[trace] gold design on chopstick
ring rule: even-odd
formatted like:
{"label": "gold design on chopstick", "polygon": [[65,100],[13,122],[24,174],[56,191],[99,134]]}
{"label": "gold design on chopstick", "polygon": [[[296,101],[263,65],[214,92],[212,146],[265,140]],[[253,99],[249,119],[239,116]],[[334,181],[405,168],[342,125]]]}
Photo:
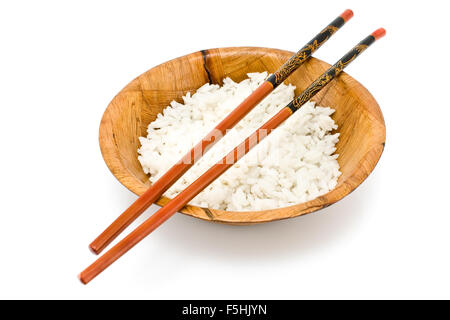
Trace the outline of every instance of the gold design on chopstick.
{"label": "gold design on chopstick", "polygon": [[297,109],[299,108],[308,101],[319,91],[329,82],[332,80],[333,76],[328,72],[324,74],[310,85],[298,98],[294,99],[293,104],[293,106]]}
{"label": "gold design on chopstick", "polygon": [[[310,43],[302,49],[294,56],[285,63],[280,70],[274,73],[276,85],[278,85],[286,79],[293,71],[297,69],[300,64],[301,64],[316,50],[335,33],[339,29],[335,26],[329,25]],[[326,36],[319,42],[320,37],[324,35]]]}
{"label": "gold design on chopstick", "polygon": [[336,76],[363,51],[369,46],[364,44],[358,44],[350,53],[340,60],[334,65],[326,72],[316,80],[298,97],[292,103],[294,107],[298,109],[305,103],[310,100],[313,96],[325,86]]}
{"label": "gold design on chopstick", "polygon": [[338,73],[342,71],[342,69],[355,59],[359,54],[368,48],[368,45],[362,44],[358,44],[354,49],[354,51],[356,51],[353,56],[349,59],[345,61],[339,61],[339,63],[337,63],[342,65],[342,68],[340,69],[336,69],[337,74]]}

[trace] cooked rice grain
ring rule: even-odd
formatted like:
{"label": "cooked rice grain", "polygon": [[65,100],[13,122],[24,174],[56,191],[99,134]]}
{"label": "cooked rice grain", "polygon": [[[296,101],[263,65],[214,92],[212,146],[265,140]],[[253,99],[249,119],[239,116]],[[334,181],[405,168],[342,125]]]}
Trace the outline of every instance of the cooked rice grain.
{"label": "cooked rice grain", "polygon": [[[217,209],[240,211],[263,210],[289,206],[310,200],[326,193],[335,187],[340,174],[335,145],[338,141],[339,133],[330,133],[338,128],[330,116],[334,112],[332,108],[315,106],[313,102],[308,102],[244,157],[190,202],[195,205]],[[190,93],[183,97],[184,105],[174,101],[148,126],[148,136],[140,138],[139,160],[145,173],[150,174],[150,182],[156,181],[266,79],[267,73],[248,73],[249,78],[238,83],[228,78],[224,79],[223,86],[206,84],[200,88],[191,97]],[[281,84],[230,131],[213,147],[180,179],[164,194],[169,197],[174,197],[241,142],[294,98],[295,86]]]}

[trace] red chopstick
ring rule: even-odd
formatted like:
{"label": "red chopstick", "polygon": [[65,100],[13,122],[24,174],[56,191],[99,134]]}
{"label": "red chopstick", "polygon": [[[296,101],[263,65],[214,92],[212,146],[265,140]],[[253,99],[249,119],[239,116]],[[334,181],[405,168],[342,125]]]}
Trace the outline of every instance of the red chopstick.
{"label": "red chopstick", "polygon": [[294,55],[278,70],[265,81],[245,100],[235,109],[177,163],[158,180],[126,210],[106,229],[90,244],[90,248],[94,253],[98,254],[141,214],[153,203],[155,202],[200,158],[203,154],[232,128],[261,101],[280,84],[306,60],[341,27],[353,16],[353,12],[349,9],[345,11],[317,35],[306,45],[298,52]]}
{"label": "red chopstick", "polygon": [[86,284],[138,243],[185,205],[247,153],[253,147],[263,139],[316,94],[341,72],[349,64],[375,41],[385,35],[385,30],[381,28],[368,36],[345,55],[340,60],[317,79],[305,90],[285,107],[220,161],[213,166],[178,195],[144,222],[127,236],[99,258],[79,275],[81,281]]}

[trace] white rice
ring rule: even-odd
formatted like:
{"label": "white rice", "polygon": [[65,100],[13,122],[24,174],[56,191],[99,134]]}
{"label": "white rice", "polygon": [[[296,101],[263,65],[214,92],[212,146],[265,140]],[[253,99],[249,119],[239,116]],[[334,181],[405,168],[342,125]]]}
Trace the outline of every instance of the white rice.
{"label": "white rice", "polygon": [[[339,133],[330,134],[337,126],[330,116],[334,109],[315,106],[313,102],[308,102],[232,167],[190,202],[195,205],[217,209],[240,211],[263,210],[288,206],[308,201],[326,193],[335,187],[340,174],[335,145],[338,141]],[[189,92],[183,99],[184,105],[174,101],[148,126],[148,136],[140,138],[139,160],[145,173],[150,174],[150,181],[154,182],[179,160],[255,89],[266,79],[267,73],[248,73],[249,78],[237,84],[229,78],[224,79],[224,86],[206,84],[200,88],[191,96]],[[218,161],[293,99],[295,86],[282,84],[256,107],[215,145],[180,179],[164,194],[172,198],[185,188]]]}

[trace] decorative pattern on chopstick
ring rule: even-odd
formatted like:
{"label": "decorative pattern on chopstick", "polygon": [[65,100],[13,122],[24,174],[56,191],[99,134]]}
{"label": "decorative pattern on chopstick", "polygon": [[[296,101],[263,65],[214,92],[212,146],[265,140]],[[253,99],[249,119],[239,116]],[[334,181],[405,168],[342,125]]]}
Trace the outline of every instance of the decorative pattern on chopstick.
{"label": "decorative pattern on chopstick", "polygon": [[[79,275],[80,280],[85,284],[89,282],[148,235],[154,230],[168,219],[232,166],[237,161],[250,151],[254,145],[263,139],[288,118],[298,109],[294,105],[290,103],[264,124],[244,141],[221,160],[214,165],[201,176],[154,214],[87,268]],[[301,103],[308,97],[312,97],[322,88],[335,77],[366,48],[377,39],[385,34],[384,29],[380,29],[365,39],[348,53],[314,82],[295,100],[299,99],[297,105],[299,108]]]}
{"label": "decorative pattern on chopstick", "polygon": [[186,173],[199,158],[222,137],[255,107],[260,102],[294,71],[317,49],[325,42],[346,22],[353,16],[353,12],[349,9],[345,11],[295,55],[289,59],[287,63],[265,81],[246,99],[239,105],[207,135],[178,162],[172,167],[159,179],[109,226],[90,244],[90,248],[94,253],[98,254],[143,212],[153,203],[157,201],[182,175]]}
{"label": "decorative pattern on chopstick", "polygon": [[317,79],[306,89],[296,98],[287,105],[294,112],[297,110],[308,101],[325,86],[340,73],[342,72],[345,67],[349,64],[373,43],[374,43],[376,39],[373,35],[369,35],[344,56],[336,63]]}
{"label": "decorative pattern on chopstick", "polygon": [[314,51],[315,51],[323,44],[337,31],[353,16],[353,12],[348,9],[325,28],[318,34],[299,51],[293,56],[278,70],[275,73],[268,77],[267,81],[271,82],[274,88],[281,84],[285,80],[289,77],[291,73],[297,69],[301,64],[309,58]]}

